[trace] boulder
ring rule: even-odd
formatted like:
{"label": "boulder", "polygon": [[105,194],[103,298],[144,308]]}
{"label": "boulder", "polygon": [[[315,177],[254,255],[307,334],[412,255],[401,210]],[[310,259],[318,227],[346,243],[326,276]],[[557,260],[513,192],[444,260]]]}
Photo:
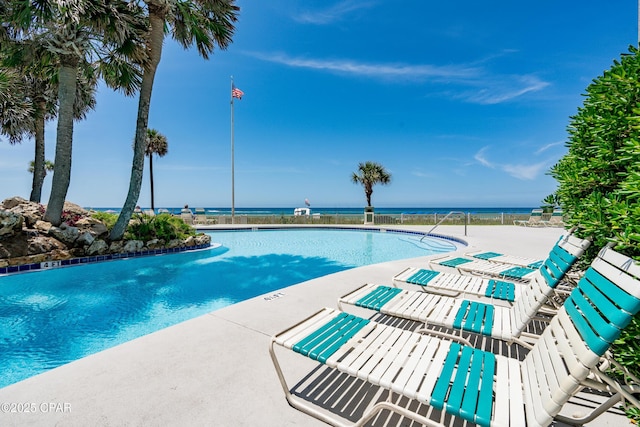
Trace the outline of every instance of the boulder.
{"label": "boulder", "polygon": [[188,247],[192,247],[196,245],[196,239],[193,237],[195,236],[190,236],[184,241],[184,245]]}
{"label": "boulder", "polygon": [[75,222],[75,226],[84,231],[85,230],[90,232],[94,237],[98,237],[107,234],[108,230],[105,224],[98,220],[92,217],[84,217]]}
{"label": "boulder", "polygon": [[130,240],[125,243],[123,249],[124,252],[137,252],[141,251],[144,246],[144,242],[137,240]]}
{"label": "boulder", "polygon": [[211,236],[206,234],[199,234],[195,236],[195,239],[196,245],[210,244],[211,242]]}
{"label": "boulder", "polygon": [[48,260],[56,261],[57,260],[63,260],[72,258],[72,253],[71,255],[70,251],[64,249],[60,250],[57,249],[52,251],[48,254]]}
{"label": "boulder", "polygon": [[0,239],[4,239],[15,236],[17,234],[21,233],[23,224],[23,217],[20,215],[10,211],[6,210],[0,210]]}
{"label": "boulder", "polygon": [[94,242],[95,238],[89,231],[84,231],[86,232],[81,233],[75,241],[75,245],[80,246],[89,246]]}
{"label": "boulder", "polygon": [[14,207],[10,209],[10,211],[20,215],[23,217],[27,227],[31,228],[34,227],[37,222],[43,220],[44,211],[44,207],[38,203],[30,202],[25,202]]}
{"label": "boulder", "polygon": [[123,253],[124,251],[124,246],[125,242],[121,240],[117,241],[115,241],[110,243],[109,248],[109,253]]}
{"label": "boulder", "polygon": [[63,207],[63,212],[66,212],[70,214],[84,217],[89,215],[89,211],[76,204],[66,201],[65,200]]}
{"label": "boulder", "polygon": [[145,246],[150,250],[160,249],[164,247],[164,240],[160,239],[153,239],[146,242]]}
{"label": "boulder", "polygon": [[109,246],[104,240],[100,239],[95,239],[85,251],[87,255],[101,255],[109,252]]}
{"label": "boulder", "polygon": [[8,198],[2,201],[2,208],[6,210],[8,210],[22,204],[29,203],[29,201],[23,198],[18,196],[13,196],[15,197]]}
{"label": "boulder", "polygon": [[66,246],[62,243],[56,239],[50,237],[42,236],[32,236],[27,241],[27,247],[26,252],[30,255],[40,254],[50,252],[54,250],[65,250]]}
{"label": "boulder", "polygon": [[168,248],[176,248],[184,246],[184,242],[180,239],[173,239],[169,241],[167,245]]}
{"label": "boulder", "polygon": [[40,232],[47,233],[49,232],[49,230],[52,226],[52,224],[48,222],[42,220],[38,220],[34,225],[34,229]]}
{"label": "boulder", "polygon": [[67,226],[63,223],[60,227],[52,226],[48,232],[49,235],[61,241],[69,246],[73,246],[80,234],[78,228],[74,227]]}
{"label": "boulder", "polygon": [[[0,259],[3,259],[8,258],[11,256],[11,252],[8,250],[0,243]],[[1,264],[0,266],[2,266]]]}

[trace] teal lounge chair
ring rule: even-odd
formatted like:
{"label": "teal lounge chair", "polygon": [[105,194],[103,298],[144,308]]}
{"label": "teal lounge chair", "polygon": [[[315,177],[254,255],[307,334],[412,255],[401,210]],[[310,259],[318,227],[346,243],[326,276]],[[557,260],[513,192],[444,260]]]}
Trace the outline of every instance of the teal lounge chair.
{"label": "teal lounge chair", "polygon": [[542,222],[543,209],[533,209],[528,220],[514,220],[514,225],[529,226],[539,226],[543,225]]}
{"label": "teal lounge chair", "polygon": [[561,208],[556,208],[552,213],[551,218],[550,216],[549,220],[545,220],[541,221],[542,225],[549,227],[563,227],[565,226],[563,218],[563,212]]}
{"label": "teal lounge chair", "polygon": [[[542,312],[553,314],[556,307],[548,306],[549,301],[554,303],[555,289],[571,266],[590,244],[590,240],[583,240],[571,235],[559,241],[554,247],[549,257],[529,283],[516,284],[486,279],[486,291],[472,299],[451,297],[440,294],[429,285],[430,279],[424,285],[431,293],[370,284],[365,285],[340,298],[337,304],[341,310],[344,306],[365,308],[378,311],[384,314],[422,322],[431,326],[441,326],[454,330],[470,332],[493,337],[510,343],[515,342],[529,348],[538,336],[524,332],[531,320],[549,320],[537,315]],[[496,301],[483,302],[479,297],[493,298],[497,300],[504,300],[514,303],[509,305]],[[443,279],[438,279],[439,273],[431,280],[440,281],[440,286],[444,285]],[[477,279],[469,276],[457,276],[463,278]],[[410,281],[420,272],[406,279]],[[472,292],[466,291],[464,295],[469,296]],[[515,298],[516,288],[520,294]],[[484,291],[478,288],[479,293]]]}
{"label": "teal lounge chair", "polygon": [[[499,262],[453,255],[448,255],[438,258],[431,258],[428,263],[456,269],[461,274],[466,273],[478,275],[484,277],[494,277],[504,279],[523,281],[529,281],[537,275],[541,268],[527,267]],[[580,239],[571,232],[561,237],[551,250],[548,257],[543,264],[550,260],[554,260],[559,257],[565,259],[565,262],[570,263],[569,267],[575,262],[575,258],[579,257],[590,244],[589,240]]]}
{"label": "teal lounge chair", "polygon": [[[610,388],[615,396],[605,402],[607,408],[624,399],[640,407],[640,402],[624,387],[611,379],[598,369],[607,350],[640,309],[640,266],[631,259],[605,247],[600,253],[523,361],[462,345],[455,341],[404,330],[331,309],[324,309],[271,338],[270,354],[287,400],[294,407],[325,422],[335,426],[348,424],[335,410],[322,408],[291,392],[278,358],[278,352],[286,349],[340,372],[391,392],[387,401],[372,401],[355,425],[363,425],[385,409],[422,424],[433,426],[450,425],[452,420],[442,414],[435,421],[420,411],[429,405],[438,411],[428,413],[436,418],[441,412],[481,425],[548,426],[555,419],[562,422],[580,422],[558,415],[568,400],[585,387]],[[394,394],[409,399],[409,403],[402,405],[392,400]],[[368,392],[362,399],[377,394]]]}
{"label": "teal lounge chair", "polygon": [[467,252],[465,255],[473,258],[506,264],[526,267],[535,269],[540,267],[544,261],[544,260],[532,258],[517,256],[490,251],[474,251],[472,252]]}

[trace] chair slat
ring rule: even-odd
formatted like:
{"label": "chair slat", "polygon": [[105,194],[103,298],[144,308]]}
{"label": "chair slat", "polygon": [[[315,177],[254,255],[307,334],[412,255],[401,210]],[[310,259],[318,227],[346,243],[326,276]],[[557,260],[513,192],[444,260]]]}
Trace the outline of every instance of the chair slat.
{"label": "chair slat", "polygon": [[457,363],[459,353],[462,346],[457,343],[451,345],[449,352],[445,361],[438,380],[432,392],[431,403],[436,409],[443,409],[453,373]]}
{"label": "chair slat", "polygon": [[[618,306],[628,313],[634,312],[640,310],[640,298],[631,295],[615,284],[613,284],[611,280],[593,268],[586,271],[585,276],[592,284],[598,288],[601,293],[605,295]],[[621,272],[617,272],[618,279],[623,279],[620,276]],[[599,265],[600,269],[605,266]],[[630,277],[625,274],[626,277]]]}
{"label": "chair slat", "polygon": [[[455,372],[452,379],[453,379],[448,395],[445,401],[445,405],[448,411],[449,412],[457,416],[461,416],[461,409],[462,401],[467,383],[468,377],[468,373],[472,360],[473,348],[464,346],[457,362]],[[469,388],[473,388],[473,384],[469,384]]]}

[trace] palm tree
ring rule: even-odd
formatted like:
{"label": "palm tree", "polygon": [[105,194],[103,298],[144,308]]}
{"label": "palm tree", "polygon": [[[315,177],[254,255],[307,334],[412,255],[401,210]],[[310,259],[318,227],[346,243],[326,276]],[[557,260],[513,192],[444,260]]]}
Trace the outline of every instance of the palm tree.
{"label": "palm tree", "polygon": [[155,129],[147,129],[147,140],[145,153],[149,158],[150,187],[151,195],[151,209],[155,210],[154,201],[154,191],[153,168],[153,155],[157,154],[160,158],[166,155],[168,151],[168,142],[166,137]]}
{"label": "palm tree", "polygon": [[[15,97],[20,97],[29,107],[29,114],[20,120],[16,120],[14,114],[16,110],[10,107],[6,109],[0,109],[0,120],[2,124],[2,132],[8,136],[12,144],[19,143],[26,138],[34,137],[35,144],[33,178],[30,201],[40,203],[43,182],[46,174],[45,155],[45,122],[56,116],[57,70],[57,63],[56,56],[49,52],[43,40],[39,40],[35,39],[6,40],[0,53],[0,62],[5,66],[17,72],[20,76],[21,90],[15,93]],[[83,70],[82,78],[77,87],[77,101],[74,107],[74,117],[81,120],[95,104],[93,70],[86,66]]]}
{"label": "palm tree", "polygon": [[[54,169],[54,163],[48,160],[44,160],[45,172],[45,176],[47,171],[48,172],[55,170]],[[28,172],[33,173],[35,172],[35,161],[30,161],[29,164]]]}
{"label": "palm tree", "polygon": [[552,212],[558,205],[559,207],[559,198],[558,194],[554,193],[545,197],[542,201],[543,205],[542,207],[544,212],[547,213]]}
{"label": "palm tree", "polygon": [[199,53],[204,59],[208,59],[216,44],[221,49],[226,49],[231,42],[239,9],[235,4],[235,0],[144,0],[148,10],[148,32],[146,38],[146,48],[148,60],[144,67],[139,100],[130,183],[128,194],[116,223],[110,233],[110,240],[118,240],[122,238],[137,203],[141,189],[151,97],[155,74],[161,58],[165,29],[166,27],[178,43],[187,48],[195,44]]}
{"label": "palm tree", "polygon": [[390,183],[391,179],[391,174],[387,172],[383,166],[377,163],[368,161],[368,162],[358,164],[358,172],[353,172],[351,179],[353,183],[359,183],[363,185],[367,202],[367,207],[371,207],[371,196],[373,192],[373,186],[376,184],[380,184],[385,185]]}
{"label": "palm tree", "polygon": [[[51,192],[44,218],[55,225],[61,224],[62,210],[70,182],[74,114],[80,102],[77,97],[78,91],[78,82],[83,79],[78,70],[86,64],[93,66],[103,56],[120,49],[122,54],[128,53],[132,56],[138,52],[132,48],[131,39],[136,37],[136,29],[142,28],[139,9],[126,2],[99,2],[91,0],[77,0],[73,2],[62,2],[55,0],[17,1],[6,2],[4,9],[0,9],[7,30],[2,34],[2,38],[10,38],[14,40],[37,39],[46,45],[48,51],[56,56],[57,64],[57,88],[58,118],[56,134],[56,143],[55,166]],[[108,84],[114,79],[110,76],[104,80]],[[139,61],[144,60],[141,55]]]}

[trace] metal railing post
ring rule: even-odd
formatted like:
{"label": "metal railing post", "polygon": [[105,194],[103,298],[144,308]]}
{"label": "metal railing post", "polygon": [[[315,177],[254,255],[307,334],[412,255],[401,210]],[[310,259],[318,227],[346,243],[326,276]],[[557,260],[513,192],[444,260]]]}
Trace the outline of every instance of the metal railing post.
{"label": "metal railing post", "polygon": [[[462,214],[462,215],[464,219],[464,235],[467,236],[467,225],[469,221],[468,219],[468,215],[465,213],[461,211],[452,211],[447,214],[447,215],[434,225],[434,227],[429,230],[426,235],[425,235],[419,240],[421,241],[436,228],[450,216],[453,214]],[[437,213],[436,215],[435,213],[436,217],[437,219]],[[470,212],[469,215],[470,217]]]}

